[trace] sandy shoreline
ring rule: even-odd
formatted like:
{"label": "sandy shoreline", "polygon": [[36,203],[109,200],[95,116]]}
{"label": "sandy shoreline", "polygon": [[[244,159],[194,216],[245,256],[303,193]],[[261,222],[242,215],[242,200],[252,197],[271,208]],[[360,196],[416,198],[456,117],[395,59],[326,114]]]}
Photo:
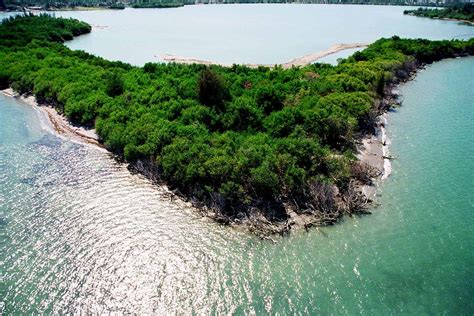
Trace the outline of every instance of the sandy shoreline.
{"label": "sandy shoreline", "polygon": [[379,114],[376,119],[374,125],[374,133],[364,137],[358,147],[358,151],[357,158],[362,162],[367,164],[380,172],[372,185],[364,185],[361,189],[368,199],[374,199],[379,184],[388,178],[392,172],[391,160],[396,158],[392,157],[389,150],[390,142],[386,132],[387,126],[387,120],[390,109],[394,106],[400,106],[399,93],[399,86],[406,83],[411,80],[421,71],[425,69],[426,64],[422,63],[415,63],[413,64],[404,66],[408,74],[402,77],[398,77],[385,88],[384,96],[379,107]]}
{"label": "sandy shoreline", "polygon": [[[280,65],[285,69],[290,68],[294,66],[304,66],[312,63],[320,59],[329,55],[337,53],[344,50],[358,48],[363,48],[369,45],[365,43],[355,43],[353,44],[338,44],[332,45],[329,49],[310,54],[297,58],[291,60]],[[155,57],[171,63],[188,64],[218,65],[221,66],[230,67],[230,64],[221,63],[210,61],[184,57],[176,56],[169,54],[165,54],[161,56],[154,55]],[[246,66],[252,68],[258,68],[259,66],[272,67],[275,65],[265,64],[243,64]]]}
{"label": "sandy shoreline", "polygon": [[99,142],[99,138],[94,129],[86,129],[82,127],[75,127],[68,121],[66,117],[57,112],[54,108],[43,105],[39,105],[34,96],[21,96],[12,89],[10,87],[9,89],[1,90],[1,93],[6,96],[21,100],[23,102],[31,106],[43,114],[47,119],[49,127],[58,135],[63,137],[68,140],[79,143],[93,145],[101,148],[105,147]]}
{"label": "sandy shoreline", "polygon": [[[379,182],[387,179],[391,173],[391,165],[389,151],[389,146],[390,142],[386,135],[387,113],[384,113],[378,117],[375,129],[375,135],[371,135],[363,139],[362,138],[362,143],[358,148],[359,151],[357,156],[360,161],[374,168],[380,172],[380,176],[376,179],[380,181]],[[362,192],[365,194],[367,198],[371,199],[375,196],[378,183],[371,185],[366,185],[362,187]]]}

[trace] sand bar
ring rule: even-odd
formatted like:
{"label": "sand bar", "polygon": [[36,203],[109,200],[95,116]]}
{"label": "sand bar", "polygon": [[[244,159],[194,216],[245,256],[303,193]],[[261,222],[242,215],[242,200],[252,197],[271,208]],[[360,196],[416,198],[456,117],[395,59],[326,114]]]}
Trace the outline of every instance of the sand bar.
{"label": "sand bar", "polygon": [[[347,49],[363,48],[369,45],[365,43],[355,43],[353,44],[336,44],[332,46],[326,50],[302,56],[281,64],[282,67],[286,69],[290,68],[294,66],[304,66],[312,63],[320,59],[329,55],[334,54]],[[160,56],[155,55],[155,57],[171,63],[190,64],[217,65],[229,67],[231,64],[220,63],[216,62],[191,58],[182,57],[169,54],[165,54]],[[244,64],[251,68],[256,68],[261,66],[271,67],[275,65],[265,64]]]}

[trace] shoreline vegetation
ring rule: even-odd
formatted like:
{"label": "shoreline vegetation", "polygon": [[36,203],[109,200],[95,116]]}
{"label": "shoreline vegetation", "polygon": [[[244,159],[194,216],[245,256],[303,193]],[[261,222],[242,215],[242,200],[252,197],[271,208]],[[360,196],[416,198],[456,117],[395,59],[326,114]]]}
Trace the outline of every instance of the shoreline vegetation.
{"label": "shoreline vegetation", "polygon": [[[314,62],[320,59],[329,55],[337,53],[344,50],[358,48],[363,48],[368,46],[370,44],[360,43],[355,43],[353,44],[338,44],[332,45],[329,49],[322,51],[306,55],[281,64],[284,69],[288,69],[297,66],[305,66]],[[219,66],[227,67],[231,67],[232,65],[210,61],[203,60],[192,58],[181,57],[168,54],[160,56],[154,56],[167,62],[183,64],[198,64],[210,66],[212,65]],[[275,65],[265,64],[246,64],[242,65],[250,68],[267,67],[272,67]]]}
{"label": "shoreline vegetation", "polygon": [[27,15],[8,18],[0,26],[0,89],[10,88],[25,96],[34,95],[39,104],[48,104],[67,117],[72,124],[96,129],[100,143],[135,170],[158,182],[167,184],[174,192],[193,204],[206,215],[221,223],[246,227],[252,232],[261,236],[277,233],[284,234],[295,228],[334,224],[344,216],[368,213],[370,187],[389,161],[382,114],[396,104],[396,85],[409,79],[420,66],[445,58],[474,55],[474,39],[445,41],[411,40],[395,37],[379,40],[336,65],[314,64],[285,69],[281,66],[252,68],[240,65],[219,66],[148,63],[143,67],[135,67],[125,63],[108,61],[81,51],[73,51],[62,45],[64,41],[91,31],[91,26],[79,20]]}
{"label": "shoreline vegetation", "polygon": [[442,9],[419,8],[415,10],[405,10],[403,14],[407,15],[430,18],[434,19],[438,19],[463,22],[474,26],[474,3],[466,3],[464,4],[460,4],[452,5]]}

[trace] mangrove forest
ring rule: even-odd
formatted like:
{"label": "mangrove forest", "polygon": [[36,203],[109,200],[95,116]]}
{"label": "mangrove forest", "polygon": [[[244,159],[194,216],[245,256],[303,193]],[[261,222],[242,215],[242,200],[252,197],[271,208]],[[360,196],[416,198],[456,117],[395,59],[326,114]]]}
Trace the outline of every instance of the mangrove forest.
{"label": "mangrove forest", "polygon": [[96,129],[101,141],[107,149],[136,169],[166,183],[177,192],[204,209],[211,210],[216,218],[225,222],[233,222],[253,218],[270,222],[286,222],[290,212],[310,214],[325,223],[332,223],[343,215],[365,212],[363,197],[357,188],[372,181],[374,170],[360,163],[356,157],[358,141],[367,133],[373,133],[376,117],[390,105],[386,98],[392,84],[408,78],[411,72],[421,65],[450,57],[472,55],[474,51],[474,38],[468,41],[454,40],[432,41],[420,39],[383,38],[335,65],[315,64],[287,69],[280,66],[251,68],[239,64],[230,67],[157,63],[148,63],[141,67],[106,60],[81,51],[69,50],[62,42],[92,31],[88,24],[72,19],[55,18],[47,15],[25,15],[7,18],[0,26],[0,89],[12,88],[20,94],[34,95],[40,104],[52,106],[67,116],[72,123]]}

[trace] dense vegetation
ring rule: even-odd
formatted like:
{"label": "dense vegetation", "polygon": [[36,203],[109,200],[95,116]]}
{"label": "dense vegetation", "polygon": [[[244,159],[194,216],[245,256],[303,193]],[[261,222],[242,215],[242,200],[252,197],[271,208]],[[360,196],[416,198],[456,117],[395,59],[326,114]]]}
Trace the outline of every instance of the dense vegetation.
{"label": "dense vegetation", "polygon": [[125,5],[121,3],[114,3],[110,5],[109,8],[112,9],[121,10],[125,9]]}
{"label": "dense vegetation", "polygon": [[103,8],[120,9],[121,7],[125,8],[125,5],[120,2],[113,0],[73,0],[75,1],[68,0],[54,1],[54,2],[46,0],[4,0],[4,9],[14,11],[21,11],[25,8],[35,7],[35,9],[40,8],[46,10],[69,10],[80,9],[82,10]]}
{"label": "dense vegetation", "polygon": [[387,84],[399,77],[407,77],[407,70],[419,62],[428,63],[443,58],[474,53],[474,41],[437,41],[401,39],[397,37],[379,40],[336,66],[317,64],[284,70],[280,67],[251,69],[237,64],[229,68],[214,66],[148,63],[142,68],[105,60],[80,51],[72,51],[58,43],[90,31],[90,27],[79,21],[39,16],[12,17],[0,25],[0,88],[12,87],[21,93],[34,94],[40,102],[53,105],[68,116],[73,123],[95,127],[106,147],[129,162],[145,162],[161,178],[188,196],[212,206],[221,216],[232,218],[262,212],[268,219],[285,219],[288,206],[299,211],[340,215],[358,210],[348,197],[353,195],[352,180],[369,182],[370,178],[354,157],[356,136],[371,129]]}
{"label": "dense vegetation", "polygon": [[133,9],[134,8],[171,8],[180,7],[184,6],[184,2],[180,2],[172,0],[173,1],[142,1],[132,4]]}
{"label": "dense vegetation", "polygon": [[2,48],[8,47],[11,49],[18,48],[35,40],[62,43],[77,36],[91,32],[91,26],[84,22],[70,19],[54,19],[47,15],[34,16],[32,15],[21,16],[12,17],[5,19],[4,23],[0,24],[0,41]]}
{"label": "dense vegetation", "polygon": [[443,9],[437,9],[419,8],[415,10],[405,10],[403,14],[408,14],[417,16],[433,18],[441,18],[461,20],[467,21],[474,22],[474,4],[470,3],[463,4],[459,4],[453,5]]}

